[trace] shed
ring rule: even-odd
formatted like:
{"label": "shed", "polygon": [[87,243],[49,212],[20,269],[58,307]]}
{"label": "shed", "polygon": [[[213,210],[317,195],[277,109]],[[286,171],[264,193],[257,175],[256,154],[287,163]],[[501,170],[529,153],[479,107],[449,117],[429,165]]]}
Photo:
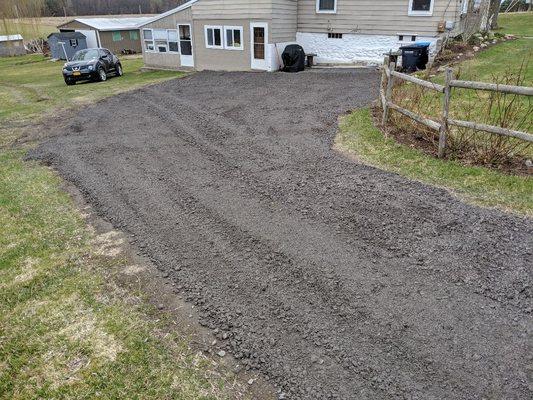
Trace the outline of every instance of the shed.
{"label": "shed", "polygon": [[19,33],[14,35],[0,35],[0,57],[22,55],[27,54],[23,43],[23,38]]}
{"label": "shed", "polygon": [[128,17],[124,18],[112,17],[106,17],[104,18],[77,18],[58,26],[58,29],[62,32],[80,32],[86,36],[88,47],[104,47],[116,53],[122,52],[123,50],[135,52],[142,52],[139,30],[139,26],[149,21],[152,17]]}
{"label": "shed", "polygon": [[78,50],[82,50],[88,48],[87,43],[86,36],[79,32],[57,32],[49,35],[47,39],[50,49],[52,58],[66,60],[65,52],[68,57],[69,61]]}

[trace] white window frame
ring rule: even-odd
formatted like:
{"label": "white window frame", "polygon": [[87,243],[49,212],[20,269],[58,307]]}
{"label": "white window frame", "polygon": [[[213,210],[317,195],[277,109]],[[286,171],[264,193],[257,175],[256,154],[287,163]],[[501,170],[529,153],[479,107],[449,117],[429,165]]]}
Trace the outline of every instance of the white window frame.
{"label": "white window frame", "polygon": [[427,11],[420,11],[412,10],[413,4],[413,0],[409,0],[408,12],[408,16],[432,16],[433,14],[433,9],[435,0],[430,0],[430,9]]}
{"label": "white window frame", "polygon": [[[174,31],[178,34],[177,29],[152,29],[144,28],[142,33],[143,51],[151,53],[159,53],[163,54],[167,53],[174,54],[180,54],[180,49],[179,36],[178,37],[178,51],[171,51],[169,44],[169,31]],[[155,39],[154,30],[166,31],[166,41],[165,45],[166,49],[166,52],[159,52],[157,42],[161,43],[164,39]],[[150,31],[152,36],[152,40],[145,39],[144,35],[144,31]],[[151,50],[146,47],[146,43],[151,43],[153,49]],[[163,44],[158,44],[161,45]]]}
{"label": "white window frame", "polygon": [[[152,53],[156,53],[157,52],[155,48],[155,43],[153,35],[153,30],[151,29],[143,29],[142,32],[142,36],[143,50],[146,52]],[[150,31],[152,36],[152,38],[151,40],[145,39],[144,32],[145,31]],[[148,43],[146,42],[151,42],[152,50],[148,49],[146,45]]]}
{"label": "white window frame", "polygon": [[[159,28],[155,29],[152,29],[152,35],[154,43],[154,50],[156,53],[161,53],[163,54],[168,53],[168,33],[167,29],[164,29]],[[165,39],[161,38],[156,38],[155,32],[157,31],[164,32]],[[164,47],[166,51],[162,52],[159,51],[159,47]]]}
{"label": "white window frame", "polygon": [[334,6],[333,10],[321,10],[320,7],[320,0],[316,0],[316,13],[331,14],[335,14],[337,11],[337,0],[334,0]]}
{"label": "white window frame", "polygon": [[[242,51],[244,48],[244,36],[243,27],[241,26],[224,26],[223,29],[224,36],[223,40],[224,48],[228,50],[235,50]],[[235,31],[240,31],[240,46],[229,46],[227,42],[227,32],[228,30]]]}
{"label": "white window frame", "polygon": [[[78,40],[77,38],[72,38],[74,39],[69,39],[69,43],[71,47],[77,47],[79,45]],[[73,43],[74,41],[74,45]]]}
{"label": "white window frame", "polygon": [[[224,27],[222,26],[205,25],[204,27],[205,47],[209,49],[224,49],[224,45],[225,41],[224,36]],[[215,29],[219,29],[220,30],[221,40],[221,44],[219,45],[215,45],[214,31]],[[213,31],[213,45],[209,45],[208,42],[208,29],[212,29]]]}
{"label": "white window frame", "polygon": [[[167,29],[167,52],[173,54],[180,54],[180,48],[179,31],[176,29]],[[177,50],[175,51],[171,51],[170,48],[170,43],[171,41],[169,37],[169,32],[171,31],[175,31],[176,33],[176,40],[171,42],[177,43]]]}
{"label": "white window frame", "polygon": [[[407,44],[411,44],[416,43],[416,42],[418,38],[418,34],[414,33],[397,33],[398,39],[398,44],[403,44],[401,45]],[[403,36],[403,40],[400,40],[400,36]],[[412,40],[413,36],[416,39]]]}

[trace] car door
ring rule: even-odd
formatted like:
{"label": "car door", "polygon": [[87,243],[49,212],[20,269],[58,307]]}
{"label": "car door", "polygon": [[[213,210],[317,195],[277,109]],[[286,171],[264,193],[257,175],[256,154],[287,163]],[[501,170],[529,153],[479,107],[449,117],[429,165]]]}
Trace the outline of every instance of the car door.
{"label": "car door", "polygon": [[109,71],[112,67],[112,58],[111,54],[108,50],[104,49],[100,49],[100,59],[104,66],[105,71]]}

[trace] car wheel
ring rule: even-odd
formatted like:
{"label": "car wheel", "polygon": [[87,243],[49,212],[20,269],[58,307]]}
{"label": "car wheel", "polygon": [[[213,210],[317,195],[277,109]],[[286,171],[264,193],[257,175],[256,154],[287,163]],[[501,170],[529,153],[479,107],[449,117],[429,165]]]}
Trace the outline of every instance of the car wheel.
{"label": "car wheel", "polygon": [[123,75],[123,70],[121,64],[117,64],[115,68],[116,73],[116,77],[117,75],[118,77]]}
{"label": "car wheel", "polygon": [[65,81],[66,85],[75,85],[76,83],[75,81],[69,78],[65,78]]}
{"label": "car wheel", "polygon": [[101,82],[102,80],[102,82],[107,80],[107,75],[105,70],[103,69],[105,68],[100,68],[98,71],[98,77]]}

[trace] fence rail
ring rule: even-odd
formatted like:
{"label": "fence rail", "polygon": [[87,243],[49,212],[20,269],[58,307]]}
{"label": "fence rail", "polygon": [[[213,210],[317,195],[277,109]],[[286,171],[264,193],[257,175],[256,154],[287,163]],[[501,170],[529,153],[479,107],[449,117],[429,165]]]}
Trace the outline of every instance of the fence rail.
{"label": "fence rail", "polygon": [[[439,142],[438,155],[440,159],[445,156],[446,142],[450,125],[516,138],[529,142],[533,142],[533,134],[485,124],[467,121],[457,120],[449,118],[449,112],[452,88],[459,88],[492,91],[509,94],[533,96],[533,87],[515,86],[480,82],[456,80],[452,79],[454,73],[449,67],[446,71],[446,77],[444,86],[409,75],[395,71],[395,64],[390,62],[388,57],[385,57],[380,95],[383,110],[382,125],[386,125],[391,108],[413,120],[439,132]],[[427,118],[393,103],[391,99],[394,78],[410,82],[415,84],[444,94],[441,121],[439,122]]]}

